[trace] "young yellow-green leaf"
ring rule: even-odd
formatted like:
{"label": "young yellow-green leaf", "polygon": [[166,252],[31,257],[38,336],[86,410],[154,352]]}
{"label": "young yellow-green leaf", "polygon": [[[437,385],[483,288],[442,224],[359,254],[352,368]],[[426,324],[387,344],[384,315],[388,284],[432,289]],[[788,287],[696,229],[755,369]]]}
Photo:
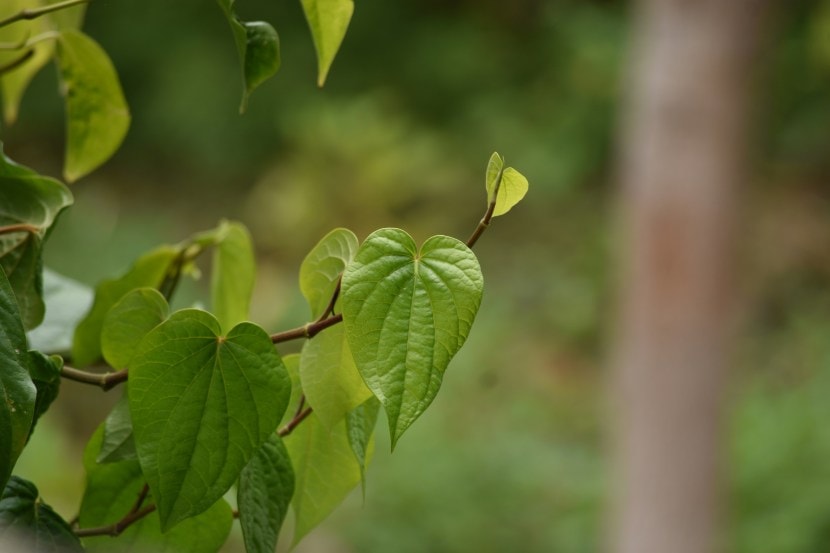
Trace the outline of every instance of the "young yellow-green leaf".
{"label": "young yellow-green leaf", "polygon": [[323,86],[332,63],[343,41],[354,10],[354,0],[301,0],[306,19],[310,28],[318,60],[318,86]]}
{"label": "young yellow-green leaf", "polygon": [[59,393],[61,378],[61,369],[63,365],[63,358],[57,355],[47,356],[37,351],[28,351],[30,375],[36,388],[36,398],[32,423],[29,432],[30,437],[38,420],[48,409]]}
{"label": "young yellow-green leaf", "polygon": [[369,459],[368,454],[374,434],[380,404],[378,400],[373,396],[349,413],[346,418],[347,432],[350,445],[361,471],[361,482],[365,499],[365,472]]}
{"label": "young yellow-green leaf", "polygon": [[327,429],[331,429],[344,418],[347,414],[372,396],[372,392],[367,387],[356,367],[345,335],[343,325],[336,325],[321,332],[304,344],[301,355],[299,372],[303,390],[309,404]]}
{"label": "young yellow-green leaf", "polygon": [[280,530],[294,492],[294,473],[288,453],[281,439],[275,435],[271,435],[241,473],[238,486],[237,500],[246,553],[271,553],[275,551]]}
{"label": "young yellow-green leaf", "polygon": [[217,0],[231,27],[239,58],[243,68],[243,96],[240,108],[240,114],[246,111],[249,98],[253,90],[277,73],[281,64],[279,36],[271,24],[262,21],[246,22],[238,18],[234,10],[235,0]]}
{"label": "young yellow-green leaf", "polygon": [[135,445],[144,475],[157,502],[163,531],[169,530],[177,523],[210,507],[227,491],[262,444],[276,429],[289,399],[290,383],[284,366],[267,333],[252,323],[240,323],[226,336],[220,336],[220,324],[211,314],[199,310],[187,309],[175,313],[145,336],[131,362],[128,393]]}
{"label": "young yellow-green leaf", "polygon": [[310,306],[312,318],[319,318],[328,306],[341,276],[346,266],[351,262],[359,245],[358,239],[349,229],[337,228],[330,232],[318,242],[305,258],[300,266],[300,287],[303,294]]}
{"label": "young yellow-green leaf", "polygon": [[65,30],[59,34],[57,54],[62,89],[66,98],[67,126],[67,149],[63,175],[67,181],[73,182],[91,172],[111,157],[123,141],[130,123],[130,114],[115,70],[108,56],[96,42],[79,31]]}
{"label": "young yellow-green leaf", "polygon": [[0,551],[7,552],[66,553],[83,553],[83,548],[67,522],[62,519],[56,512],[39,497],[39,492],[35,485],[14,475],[6,484],[0,499]]}
{"label": "young yellow-green leaf", "polygon": [[4,270],[15,294],[26,329],[35,328],[43,319],[44,314],[41,249],[51,227],[62,210],[72,204],[73,198],[67,187],[56,180],[42,176],[30,169],[15,163],[3,154],[0,142],[0,265]]}
{"label": "young yellow-green leaf", "polygon": [[248,230],[240,223],[223,221],[218,230],[219,239],[213,255],[213,273],[211,287],[213,312],[219,321],[223,330],[227,331],[238,323],[247,320],[255,278],[255,262],[252,241]]}
{"label": "young yellow-green leaf", "polygon": [[90,311],[78,325],[75,330],[72,351],[73,363],[80,368],[97,361],[102,355],[101,336],[104,321],[108,312],[121,298],[134,289],[146,287],[159,288],[165,281],[168,274],[180,253],[179,247],[164,245],[140,257],[128,271],[118,278],[103,281],[96,287],[94,302]]}
{"label": "young yellow-green leaf", "polygon": [[[361,471],[350,446],[344,420],[329,432],[323,425],[313,412],[285,438],[285,444],[288,450],[295,473],[295,489],[292,505],[295,516],[295,524],[293,541],[295,545],[334,510],[361,481]],[[367,455],[371,457],[372,449],[370,444]]]}
{"label": "young yellow-green leaf", "polygon": [[96,459],[96,463],[110,463],[120,461],[138,459],[133,438],[132,423],[129,408],[128,398],[125,393],[115,405],[103,424],[103,438]]}
{"label": "young yellow-green leaf", "polygon": [[[155,511],[131,525],[117,539],[102,537],[94,537],[84,540],[88,552],[108,553],[114,551],[121,553],[212,553],[218,551],[226,540],[231,528],[233,518],[230,506],[221,498],[202,514],[184,521],[168,532],[162,534],[158,515]],[[109,525],[118,521],[132,508],[145,482],[139,463],[134,460],[102,465],[95,462],[102,443],[103,430],[99,427],[87,445],[84,455],[84,464],[87,480],[78,520],[80,527],[85,528]],[[148,505],[154,502],[151,495],[144,502]]]}
{"label": "young yellow-green leaf", "polygon": [[504,160],[497,152],[494,152],[489,159],[486,171],[486,181],[487,201],[488,205],[494,201],[500,185],[503,170]]}
{"label": "young yellow-green leaf", "polygon": [[36,388],[30,376],[30,359],[28,355],[26,339],[12,288],[0,266],[0,485],[5,485],[20,454],[29,436],[36,404]]}
{"label": "young yellow-green leaf", "polygon": [[499,216],[505,214],[523,199],[527,192],[529,185],[527,179],[520,173],[512,167],[508,167],[503,171],[500,185],[498,189],[496,204],[493,216]]}
{"label": "young yellow-green leaf", "polygon": [[344,273],[342,284],[343,319],[352,354],[363,379],[382,404],[387,414],[393,447],[402,434],[428,407],[439,390],[445,370],[466,339],[480,304],[483,287],[483,279],[477,258],[467,246],[452,237],[434,236],[427,240],[419,251],[410,235],[399,229],[382,229],[370,234]]}
{"label": "young yellow-green leaf", "polygon": [[47,353],[61,353],[68,354],[71,350],[74,329],[82,319],[92,305],[94,293],[91,287],[52,271],[48,268],[43,269],[43,295],[46,311],[43,321],[39,326],[27,333],[30,348]]}
{"label": "young yellow-green leaf", "polygon": [[147,333],[166,319],[169,314],[169,307],[167,301],[155,288],[145,288],[134,289],[121,298],[107,313],[104,319],[101,334],[101,343],[102,353],[107,363],[117,369],[126,368],[140,342]]}
{"label": "young yellow-green leaf", "polygon": [[[11,70],[0,74],[0,90],[3,102],[3,116],[7,125],[11,125],[16,121],[20,104],[24,93],[33,78],[53,56],[55,48],[54,40],[43,40],[32,45],[33,54],[23,63]],[[78,28],[85,9],[85,5],[78,5],[71,8],[61,10],[30,20],[19,21],[12,25],[0,28],[0,42],[7,44],[20,44],[32,37],[67,28]],[[44,5],[53,4],[61,0],[3,0],[2,17],[26,9],[38,8]],[[20,55],[21,50],[0,50],[0,66],[7,64]]]}

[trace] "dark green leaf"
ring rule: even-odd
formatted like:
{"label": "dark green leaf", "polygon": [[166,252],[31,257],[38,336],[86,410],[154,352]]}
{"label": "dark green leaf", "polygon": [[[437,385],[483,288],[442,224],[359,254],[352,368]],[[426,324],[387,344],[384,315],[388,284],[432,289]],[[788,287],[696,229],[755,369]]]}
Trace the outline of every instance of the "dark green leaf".
{"label": "dark green leaf", "polygon": [[63,359],[58,355],[48,356],[36,351],[29,351],[30,367],[30,375],[36,387],[36,399],[32,423],[29,434],[33,432],[37,421],[48,409],[59,393],[61,378],[61,369],[63,365]]}
{"label": "dark green leaf", "polygon": [[[14,291],[23,317],[24,326],[30,330],[42,322],[44,313],[41,251],[43,242],[60,212],[73,202],[72,196],[67,187],[58,181],[42,176],[31,170],[15,163],[3,154],[0,143],[0,227],[7,227],[5,231],[0,232],[0,266],[4,269]],[[18,226],[22,229],[14,232],[8,230]]]}
{"label": "dark green leaf", "polygon": [[67,150],[64,168],[64,176],[67,181],[72,182],[90,173],[113,155],[125,137],[130,123],[130,114],[115,69],[105,51],[93,40],[79,31],[65,30],[59,36],[57,54],[62,89],[66,98],[67,128]]}
{"label": "dark green leaf", "polygon": [[0,551],[11,551],[46,553],[66,553],[83,552],[83,548],[66,521],[53,511],[50,506],[43,502],[36,487],[31,483],[13,475],[6,485],[0,500]]}
{"label": "dark green leaf", "polygon": [[73,334],[75,328],[92,305],[94,294],[90,287],[45,268],[43,272],[43,297],[46,307],[46,313],[42,323],[28,333],[30,348],[48,353],[67,353],[71,350]]}
{"label": "dark green leaf", "polygon": [[90,311],[76,328],[72,350],[73,364],[79,367],[86,366],[101,358],[101,333],[105,318],[110,309],[125,295],[136,288],[148,287],[157,288],[162,284],[180,253],[180,248],[172,246],[162,246],[140,257],[136,262],[125,274],[118,278],[101,282],[96,288],[94,302]]}
{"label": "dark green leaf", "polygon": [[28,356],[26,340],[13,292],[1,267],[0,270],[0,400],[0,468],[0,484],[5,485],[20,454],[28,438],[33,419],[36,402],[36,388],[30,376],[29,366],[30,360]]}
{"label": "dark green leaf", "polygon": [[124,296],[110,309],[105,317],[101,333],[101,346],[104,359],[113,367],[119,369],[126,368],[140,342],[149,331],[166,319],[169,313],[169,307],[164,297],[155,288],[140,288],[131,291]]}
{"label": "dark green leaf", "polygon": [[163,529],[167,530],[177,523],[210,507],[227,491],[262,444],[276,429],[289,400],[290,382],[282,362],[266,332],[254,324],[241,322],[226,336],[220,336],[220,325],[212,315],[194,308],[175,313],[146,336],[131,363],[128,391],[135,443],[142,469],[157,501]]}
{"label": "dark green leaf", "polygon": [[133,435],[132,423],[127,396],[125,394],[116,404],[106,419],[103,426],[103,438],[100,450],[95,460],[99,463],[108,463],[120,461],[137,459]]}
{"label": "dark green leaf", "polygon": [[[106,553],[113,551],[128,553],[212,553],[218,551],[226,540],[232,526],[232,512],[227,503],[220,499],[202,514],[184,521],[168,532],[162,534],[157,512],[151,513],[129,527],[116,539],[105,537],[95,537],[84,540],[87,551]],[[99,427],[87,446],[84,455],[84,465],[87,475],[87,483],[79,515],[79,523],[82,528],[105,526],[115,523],[132,509],[145,483],[138,461],[126,461],[101,465],[96,462],[96,456],[102,444],[103,430]],[[151,504],[153,499],[151,494],[145,501],[145,505]]]}
{"label": "dark green leaf", "polygon": [[318,86],[323,86],[332,63],[343,41],[354,10],[354,0],[302,0],[305,17],[309,25],[317,54],[318,66]]}
{"label": "dark green leaf", "polygon": [[354,359],[365,382],[382,404],[387,414],[393,447],[401,435],[427,408],[439,390],[446,367],[466,339],[480,304],[483,287],[483,279],[477,258],[466,245],[451,237],[435,236],[427,240],[419,251],[410,235],[399,229],[381,229],[368,237],[345,272],[342,283],[344,324]]}
{"label": "dark green leaf", "polygon": [[288,453],[281,439],[275,435],[271,435],[241,473],[238,486],[237,501],[239,507],[240,521],[247,553],[273,553],[276,548],[279,533],[294,492],[294,474]]}
{"label": "dark green leaf", "polygon": [[311,308],[311,316],[316,319],[321,316],[329,304],[336,287],[345,268],[352,260],[359,245],[358,239],[349,229],[338,228],[333,230],[320,240],[304,259],[300,269],[300,288]]}
{"label": "dark green leaf", "polygon": [[248,231],[241,223],[223,221],[217,231],[218,242],[213,257],[213,273],[211,285],[213,312],[225,333],[238,323],[248,319],[255,278],[255,262],[252,241]]}
{"label": "dark green leaf", "polygon": [[360,467],[363,490],[365,495],[365,471],[369,461],[368,452],[373,437],[380,404],[376,397],[371,397],[348,414],[346,418],[347,432],[350,446]]}

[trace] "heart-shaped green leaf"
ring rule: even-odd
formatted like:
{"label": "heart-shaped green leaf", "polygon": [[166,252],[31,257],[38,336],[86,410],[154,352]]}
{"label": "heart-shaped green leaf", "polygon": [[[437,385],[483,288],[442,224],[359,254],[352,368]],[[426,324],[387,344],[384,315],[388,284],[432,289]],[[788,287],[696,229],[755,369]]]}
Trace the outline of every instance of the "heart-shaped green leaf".
{"label": "heart-shaped green leaf", "polygon": [[[114,541],[110,538],[94,537],[87,539],[85,545],[88,552],[108,553],[114,550],[123,553],[213,553],[219,550],[226,540],[231,529],[233,517],[230,506],[221,499],[204,512],[181,523],[166,533],[161,533],[158,515],[155,511],[132,524]],[[96,456],[102,444],[102,430],[100,426],[87,445],[84,455],[84,464],[87,480],[78,520],[80,527],[85,528],[110,525],[120,520],[130,511],[145,483],[138,461],[125,461],[103,465],[96,463]],[[152,504],[153,498],[150,494],[145,501],[145,505]]]}
{"label": "heart-shaped green leaf", "polygon": [[478,261],[472,251],[458,240],[445,236],[435,236],[427,240],[419,251],[410,235],[399,229],[381,229],[371,234],[362,245],[344,274],[342,283],[344,324],[354,359],[365,382],[382,404],[387,414],[393,447],[402,434],[432,402],[440,387],[447,365],[465,341],[480,304],[483,287],[483,279]]}
{"label": "heart-shaped green leaf", "polygon": [[169,307],[164,297],[156,290],[152,288],[138,288],[123,296],[108,312],[104,320],[101,335],[101,346],[104,359],[113,367],[119,369],[127,367],[141,341],[147,333],[166,319],[169,314]]}
{"label": "heart-shaped green leaf", "polygon": [[231,27],[238,53],[239,58],[243,68],[243,96],[240,108],[240,114],[246,111],[249,98],[253,90],[277,73],[281,64],[279,37],[272,25],[262,21],[246,22],[238,18],[234,10],[235,0],[217,0]]}
{"label": "heart-shaped green leaf", "polygon": [[133,436],[132,423],[127,395],[125,393],[115,405],[103,424],[103,438],[96,459],[96,463],[109,463],[127,460],[133,460],[137,458]]}
{"label": "heart-shaped green leaf", "polygon": [[221,336],[219,322],[209,313],[189,308],[176,313],[145,336],[131,362],[128,394],[136,448],[141,466],[158,506],[163,531],[211,506],[229,489],[251,458],[277,426],[285,410],[290,395],[290,383],[284,366],[267,333],[252,323],[240,323],[226,336]]}
{"label": "heart-shaped green leaf", "polygon": [[7,483],[0,499],[0,551],[20,551],[44,553],[82,553],[83,549],[70,527],[50,506],[43,502],[36,487],[30,482],[13,475]]}
{"label": "heart-shaped green leaf", "polygon": [[62,88],[66,98],[67,126],[67,149],[63,175],[67,181],[72,182],[90,173],[111,157],[123,141],[130,123],[130,114],[114,67],[106,53],[95,41],[79,31],[65,30],[59,34],[57,56]]}
{"label": "heart-shaped green leaf", "polygon": [[492,216],[499,216],[505,214],[523,199],[527,192],[529,187],[527,179],[513,167],[504,168],[504,159],[495,151],[489,160],[486,172],[486,187],[489,205],[495,200],[495,207]]}
{"label": "heart-shaped green leaf", "polygon": [[123,297],[134,289],[145,287],[159,288],[165,280],[181,251],[179,247],[164,245],[140,257],[126,273],[115,279],[102,281],[96,288],[94,302],[89,312],[76,327],[72,349],[73,364],[82,368],[94,362],[102,355],[101,336],[104,321],[110,309]]}
{"label": "heart-shaped green leaf", "polygon": [[255,263],[252,240],[248,231],[242,223],[223,221],[217,230],[217,243],[213,257],[213,272],[211,284],[213,312],[225,332],[238,323],[248,319],[255,278]]}
{"label": "heart-shaped green leaf", "polygon": [[300,287],[303,294],[310,306],[312,318],[319,318],[328,306],[345,267],[351,262],[359,245],[358,239],[349,229],[338,228],[331,231],[316,244],[302,262],[300,269]]}
{"label": "heart-shaped green leaf", "polygon": [[239,508],[239,516],[245,544],[246,553],[271,553],[275,551],[280,531],[294,492],[294,473],[288,453],[281,439],[273,434],[264,444],[241,473],[238,486],[237,501]]}
{"label": "heart-shaped green leaf", "polygon": [[[361,471],[350,446],[344,420],[330,431],[324,427],[313,412],[284,439],[295,471],[295,489],[292,505],[295,515],[295,524],[293,542],[296,544],[331,513],[361,481]],[[372,454],[372,444],[369,444],[367,456]]]}
{"label": "heart-shaped green leaf", "polygon": [[27,350],[26,339],[12,289],[0,266],[0,485],[4,485],[10,476],[15,463],[28,438],[33,419],[36,401],[36,388],[30,376],[30,360]]}
{"label": "heart-shaped green leaf", "polygon": [[44,314],[41,251],[43,243],[51,227],[62,210],[73,203],[72,195],[66,186],[56,180],[42,176],[31,170],[15,163],[3,154],[0,142],[0,262],[15,293],[25,327],[31,329],[38,325],[43,319]]}
{"label": "heart-shaped green leaf", "polygon": [[323,86],[325,82],[332,63],[342,43],[354,11],[354,0],[302,0],[303,10],[311,32],[318,60],[318,86]]}
{"label": "heart-shaped green leaf", "polygon": [[373,395],[362,404],[350,412],[346,417],[347,433],[350,445],[361,471],[361,481],[365,499],[365,472],[369,459],[368,453],[371,441],[374,435],[374,431],[380,406],[379,402]]}
{"label": "heart-shaped green leaf", "polygon": [[36,398],[32,423],[29,433],[31,435],[39,418],[45,413],[56,398],[59,392],[61,379],[61,370],[63,366],[63,358],[57,355],[47,356],[37,351],[29,351],[30,369],[30,375],[36,387]]}
{"label": "heart-shaped green leaf", "polygon": [[44,268],[43,275],[43,297],[46,308],[46,312],[42,323],[36,328],[28,332],[30,348],[47,353],[67,353],[71,351],[73,334],[75,328],[89,310],[93,302],[94,292],[90,287],[52,271],[48,268]]}

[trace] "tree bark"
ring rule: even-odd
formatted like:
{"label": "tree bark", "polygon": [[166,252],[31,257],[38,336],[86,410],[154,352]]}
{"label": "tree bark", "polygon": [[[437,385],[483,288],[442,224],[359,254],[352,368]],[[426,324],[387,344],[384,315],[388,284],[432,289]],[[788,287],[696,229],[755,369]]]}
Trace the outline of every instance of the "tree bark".
{"label": "tree bark", "polygon": [[753,64],[757,50],[765,0],[641,0],[637,6],[634,45],[628,77],[628,95],[621,128],[620,253],[621,279],[614,354],[611,361],[615,417],[616,489],[609,549],[616,553],[699,553],[719,549],[719,487],[723,426],[723,391],[732,341],[735,304],[735,253],[741,207],[740,195],[747,172],[745,157]]}

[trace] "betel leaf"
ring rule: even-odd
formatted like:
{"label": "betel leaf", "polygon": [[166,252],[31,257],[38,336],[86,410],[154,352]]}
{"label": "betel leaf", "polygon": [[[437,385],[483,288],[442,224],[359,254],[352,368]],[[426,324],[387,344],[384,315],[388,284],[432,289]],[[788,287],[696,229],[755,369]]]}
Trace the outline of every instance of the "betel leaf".
{"label": "betel leaf", "polygon": [[46,308],[45,316],[41,324],[36,328],[28,332],[30,348],[47,353],[65,353],[71,351],[73,334],[75,328],[92,305],[94,294],[90,287],[45,268],[43,274],[43,297]]}
{"label": "betel leaf", "polygon": [[342,43],[354,11],[354,0],[302,0],[303,10],[311,32],[317,56],[318,66],[318,86],[323,86],[325,82],[332,63]]}
{"label": "betel leaf", "polygon": [[82,368],[101,358],[101,334],[104,321],[108,312],[121,298],[134,289],[145,287],[158,288],[164,281],[180,253],[180,248],[164,245],[140,257],[128,271],[118,278],[103,281],[96,287],[94,302],[90,311],[76,327],[72,349],[73,364]]}
{"label": "betel leaf", "polygon": [[343,318],[347,336],[355,362],[365,382],[382,404],[387,414],[393,447],[402,434],[432,402],[440,387],[447,365],[466,340],[480,303],[483,289],[483,279],[478,261],[472,251],[458,240],[445,236],[434,236],[428,239],[419,250],[410,236],[400,229],[382,229],[370,234],[343,275]]}
{"label": "betel leaf", "polygon": [[220,324],[211,314],[195,309],[186,309],[175,313],[145,336],[131,363],[128,393],[135,443],[140,463],[157,503],[163,530],[168,530],[177,523],[207,509],[227,491],[262,444],[276,429],[289,399],[290,383],[284,366],[267,333],[253,323],[240,323],[225,336],[220,335]]}
{"label": "betel leaf", "polygon": [[125,393],[115,405],[103,424],[103,437],[99,452],[97,453],[96,462],[101,463],[110,463],[120,461],[137,459],[133,436],[132,423],[127,395]]}
{"label": "betel leaf", "polygon": [[1,267],[0,270],[0,401],[0,459],[0,485],[5,485],[20,454],[28,438],[33,419],[36,401],[36,388],[31,378],[29,369],[30,361],[28,356],[26,340],[13,292]]}
{"label": "betel leaf", "polygon": [[349,443],[361,470],[361,481],[365,497],[365,472],[369,459],[368,454],[371,441],[373,437],[380,404],[376,397],[372,397],[346,415],[347,432]]}
{"label": "betel leaf", "polygon": [[[361,481],[361,470],[352,451],[347,435],[345,421],[341,421],[337,426],[330,431],[323,426],[313,412],[284,439],[295,473],[295,489],[292,505],[295,516],[295,524],[293,542],[296,544],[331,513]],[[373,452],[371,443],[366,454],[369,458]]]}
{"label": "betel leaf", "polygon": [[15,163],[4,154],[0,142],[0,262],[15,293],[25,327],[31,330],[43,320],[44,312],[41,249],[51,227],[62,210],[72,204],[73,198],[67,187],[56,180],[42,176],[30,169]]}
{"label": "betel leaf", "polygon": [[51,507],[42,501],[34,484],[16,476],[12,476],[6,485],[0,500],[0,551],[28,551],[42,553],[68,553],[83,552],[83,548],[67,522],[62,519]]}
{"label": "betel leaf", "polygon": [[505,214],[523,199],[527,192],[529,187],[527,179],[513,167],[504,168],[504,160],[498,153],[494,152],[489,160],[486,172],[486,187],[489,205],[495,200],[494,216],[499,216]]}
{"label": "betel leaf", "polygon": [[61,380],[61,369],[63,365],[63,359],[58,355],[47,356],[37,351],[28,351],[30,375],[36,388],[36,398],[32,423],[29,432],[30,437],[39,418],[45,413],[56,398],[59,392]]}
{"label": "betel leaf", "polygon": [[225,332],[238,323],[248,319],[255,278],[255,261],[251,237],[247,229],[241,223],[223,221],[217,231],[218,238],[213,257],[213,272],[211,284],[211,291],[213,312]]}
{"label": "betel leaf", "polygon": [[67,127],[67,148],[63,174],[67,181],[73,182],[96,169],[113,155],[123,141],[130,123],[130,114],[114,67],[104,50],[87,35],[75,30],[65,30],[60,33],[57,43],[57,56],[62,90],[66,99]]}
{"label": "betel leaf", "polygon": [[279,534],[294,492],[294,473],[288,453],[281,439],[275,435],[271,435],[241,473],[238,486],[237,500],[246,553],[271,553],[275,551]]}
{"label": "betel leaf", "polygon": [[326,329],[304,344],[301,355],[299,372],[303,390],[308,402],[324,426],[329,429],[342,420],[344,416],[372,396],[372,392],[368,389],[356,367],[342,325],[336,325]]}
{"label": "betel leaf", "polygon": [[103,323],[101,334],[101,347],[104,358],[108,364],[117,369],[126,368],[140,342],[147,333],[168,317],[169,307],[166,300],[155,288],[138,288],[126,294],[108,311]]}
{"label": "betel leaf", "polygon": [[243,96],[240,108],[240,114],[246,111],[249,98],[253,90],[277,73],[281,65],[279,37],[273,26],[266,22],[261,21],[247,22],[241,20],[234,11],[235,0],[217,0],[231,27],[239,58],[243,68]]}
{"label": "betel leaf", "polygon": [[316,244],[302,262],[300,269],[300,288],[311,308],[311,312],[313,319],[321,316],[329,304],[336,287],[345,268],[352,259],[360,244],[354,233],[347,229],[338,228],[331,231]]}
{"label": "betel leaf", "polygon": [[[11,70],[0,74],[0,90],[2,94],[4,119],[7,125],[11,125],[16,121],[21,101],[26,89],[33,78],[53,56],[55,45],[53,40],[41,40],[31,45],[32,54],[25,62]],[[67,28],[78,28],[85,9],[85,5],[76,6],[54,12],[34,19],[19,21],[12,25],[0,28],[0,42],[8,44],[20,44],[33,37]],[[53,4],[61,0],[3,0],[3,15],[20,12],[25,9],[38,8],[44,5]],[[20,50],[0,51],[0,65],[7,63],[15,56],[19,54]]]}
{"label": "betel leaf", "polygon": [[[125,553],[212,553],[218,551],[227,539],[232,525],[232,513],[228,503],[221,499],[201,514],[185,521],[162,535],[158,514],[154,512],[132,524],[113,542],[111,538],[95,537],[85,540],[85,546],[88,552],[108,553],[114,550]],[[138,461],[125,461],[103,465],[96,463],[96,455],[102,444],[102,430],[100,426],[87,445],[84,455],[84,464],[87,480],[78,520],[80,527],[85,528],[110,525],[122,519],[133,507],[145,483]],[[152,504],[153,498],[150,494],[145,501],[145,505]]]}

